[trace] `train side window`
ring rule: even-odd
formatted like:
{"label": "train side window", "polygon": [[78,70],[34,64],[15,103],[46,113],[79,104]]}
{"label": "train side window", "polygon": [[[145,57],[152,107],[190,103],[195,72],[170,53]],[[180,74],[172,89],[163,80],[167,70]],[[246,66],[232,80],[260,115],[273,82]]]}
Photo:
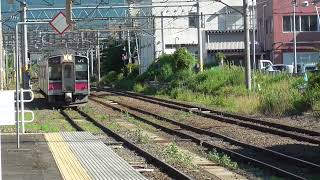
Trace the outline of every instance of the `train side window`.
{"label": "train side window", "polygon": [[49,66],[49,80],[61,80],[61,69],[60,65],[51,65],[53,66]]}
{"label": "train side window", "polygon": [[88,71],[87,67],[88,68],[86,64],[76,64],[76,80],[87,80],[88,78]]}

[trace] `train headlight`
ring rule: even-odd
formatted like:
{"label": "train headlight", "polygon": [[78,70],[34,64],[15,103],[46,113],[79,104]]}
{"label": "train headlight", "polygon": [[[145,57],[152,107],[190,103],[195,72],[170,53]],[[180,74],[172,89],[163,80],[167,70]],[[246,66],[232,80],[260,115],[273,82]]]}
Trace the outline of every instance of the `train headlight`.
{"label": "train headlight", "polygon": [[64,56],[64,60],[62,61],[72,61],[72,55],[70,54],[64,54],[66,55],[62,55]]}

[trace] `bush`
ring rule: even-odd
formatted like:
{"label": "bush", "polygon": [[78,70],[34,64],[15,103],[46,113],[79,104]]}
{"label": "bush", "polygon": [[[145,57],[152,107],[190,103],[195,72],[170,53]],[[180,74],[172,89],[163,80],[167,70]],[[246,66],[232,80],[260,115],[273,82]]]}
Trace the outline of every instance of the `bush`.
{"label": "bush", "polygon": [[188,52],[186,48],[180,48],[173,54],[174,62],[174,68],[176,71],[191,70],[195,65],[195,60],[193,56]]}
{"label": "bush", "polygon": [[193,56],[184,48],[181,48],[176,51],[173,55],[169,55],[165,54],[160,56],[159,59],[150,66],[149,67],[146,72],[136,79],[137,81],[141,82],[145,81],[156,80],[155,79],[161,82],[170,82],[175,79],[176,75],[181,72],[186,71],[190,71],[187,73],[190,73],[195,64],[195,60]]}
{"label": "bush", "polygon": [[107,75],[103,76],[99,84],[104,84],[102,85],[109,84],[117,80],[117,77],[118,73],[114,71],[110,71]]}

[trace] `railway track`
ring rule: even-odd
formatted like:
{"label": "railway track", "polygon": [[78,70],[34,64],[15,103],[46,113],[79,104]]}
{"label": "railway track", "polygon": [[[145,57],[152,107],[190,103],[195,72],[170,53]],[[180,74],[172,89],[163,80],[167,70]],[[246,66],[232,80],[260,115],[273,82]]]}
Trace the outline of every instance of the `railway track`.
{"label": "railway track", "polygon": [[[302,169],[307,169],[317,173],[320,169],[320,165],[310,162],[275,151],[251,145],[223,135],[221,134],[190,126],[159,115],[142,110],[119,102],[113,101],[114,105],[100,100],[99,99],[90,97],[90,100],[105,106],[121,112],[126,111],[135,118],[143,122],[153,126],[167,133],[188,139],[204,147],[212,150],[214,149],[227,154],[241,161],[245,161],[256,165],[263,168],[268,169],[277,174],[295,179],[305,179],[306,174],[298,171]],[[156,123],[156,122],[141,117],[141,114],[151,116],[161,121]],[[163,121],[172,124],[175,128],[170,128],[163,125]],[[218,141],[228,142],[226,146],[216,145],[217,140]]]}
{"label": "railway track", "polygon": [[[123,143],[123,145],[130,149],[134,151],[139,155],[144,158],[156,167],[160,169],[166,174],[172,178],[175,179],[191,180],[192,178],[177,169],[163,161],[153,155],[142,149],[129,140],[118,134],[114,132],[108,128],[104,126],[96,120],[86,113],[82,111],[77,108],[72,109],[76,111],[81,115],[88,121],[100,129],[107,135]],[[66,119],[76,130],[81,131],[85,131],[82,127],[77,124],[62,108],[60,112]]]}
{"label": "railway track", "polygon": [[136,93],[124,91],[118,91],[111,89],[101,88],[97,88],[98,91],[104,91],[122,96],[128,97],[151,103],[174,109],[179,110],[186,112],[191,112],[200,116],[214,120],[231,124],[234,124],[239,126],[256,130],[263,132],[291,138],[297,140],[320,145],[320,132],[313,131],[301,128],[294,127],[277,123],[264,121],[259,119],[223,112],[201,107],[183,103],[157,98]]}

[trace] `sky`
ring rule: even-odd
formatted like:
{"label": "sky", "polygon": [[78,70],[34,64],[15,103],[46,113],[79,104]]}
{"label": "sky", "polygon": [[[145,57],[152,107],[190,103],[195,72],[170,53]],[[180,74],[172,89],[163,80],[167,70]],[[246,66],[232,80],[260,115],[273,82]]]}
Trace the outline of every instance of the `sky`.
{"label": "sky", "polygon": [[[65,0],[27,0],[27,6],[32,8],[45,7],[65,7]],[[17,12],[19,9],[19,4],[18,0],[1,0],[1,4],[2,8],[1,7],[2,12],[2,16],[5,17],[12,15],[12,14]],[[125,1],[123,0],[74,0],[74,6],[86,5],[97,6],[98,4],[102,5],[106,5],[110,3],[113,4],[118,3],[122,3]],[[8,2],[10,2],[15,2],[12,4]],[[19,1],[23,1],[24,0],[19,0]]]}

